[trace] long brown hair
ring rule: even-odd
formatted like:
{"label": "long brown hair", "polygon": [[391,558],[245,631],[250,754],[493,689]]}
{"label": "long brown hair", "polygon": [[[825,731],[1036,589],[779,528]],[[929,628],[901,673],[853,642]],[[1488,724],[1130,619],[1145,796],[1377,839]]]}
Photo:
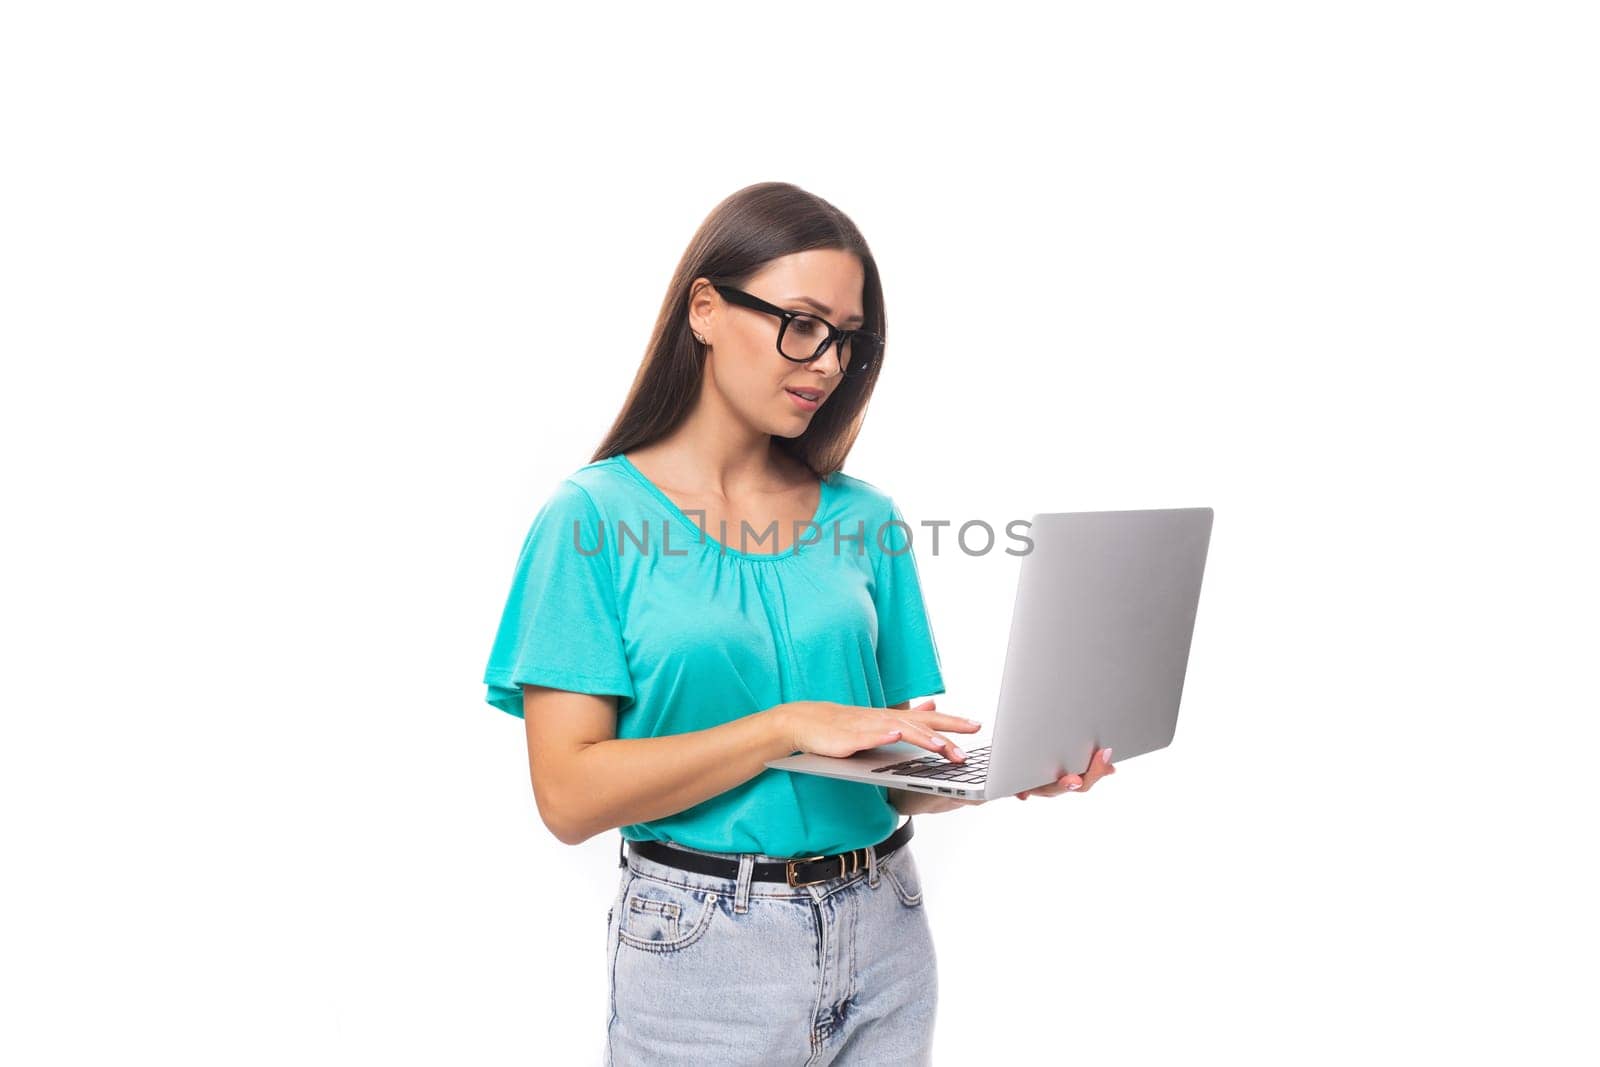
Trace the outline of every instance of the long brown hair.
{"label": "long brown hair", "polygon": [[[742,188],[719,203],[700,225],[675,270],[646,351],[621,410],[590,463],[643,446],[671,433],[687,416],[700,392],[704,369],[704,349],[693,338],[688,319],[688,296],[693,280],[703,277],[740,287],[770,261],[800,251],[832,248],[855,254],[864,266],[863,328],[887,337],[881,281],[873,256],[857,227],[843,212],[825,200],[788,182],[762,182]],[[774,445],[807,465],[820,478],[840,469],[858,434],[883,361],[881,357],[858,377],[843,377],[803,433],[794,438],[773,437]]]}

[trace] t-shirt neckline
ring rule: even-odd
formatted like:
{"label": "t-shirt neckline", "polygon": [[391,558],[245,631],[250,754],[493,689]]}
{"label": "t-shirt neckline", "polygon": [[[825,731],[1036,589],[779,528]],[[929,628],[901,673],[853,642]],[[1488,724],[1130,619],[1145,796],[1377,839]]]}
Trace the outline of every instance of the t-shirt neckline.
{"label": "t-shirt neckline", "polygon": [[[725,555],[757,562],[772,562],[794,558],[798,555],[799,542],[792,544],[788,550],[780,553],[765,552],[759,553],[742,552],[724,545],[691,519],[623,453],[616,453],[611,458],[637,481],[683,525],[694,534],[697,542],[703,541]],[[830,479],[822,477],[819,481],[819,502],[810,523],[820,529],[822,525],[822,518],[829,502]]]}

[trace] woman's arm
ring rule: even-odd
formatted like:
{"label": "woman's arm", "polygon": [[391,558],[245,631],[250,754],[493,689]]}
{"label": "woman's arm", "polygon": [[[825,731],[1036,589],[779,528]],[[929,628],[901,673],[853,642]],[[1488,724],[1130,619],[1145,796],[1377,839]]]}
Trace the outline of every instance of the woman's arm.
{"label": "woman's arm", "polygon": [[660,737],[617,739],[615,733],[617,699],[526,684],[523,688],[530,774],[540,817],[561,842],[575,845],[611,828],[663,818],[723,793],[763,772],[766,761],[793,753],[783,705],[741,717],[711,728]]}
{"label": "woman's arm", "polygon": [[890,798],[892,806],[898,811],[906,815],[944,813],[958,808],[972,806],[972,803],[953,798],[898,789],[890,789]]}

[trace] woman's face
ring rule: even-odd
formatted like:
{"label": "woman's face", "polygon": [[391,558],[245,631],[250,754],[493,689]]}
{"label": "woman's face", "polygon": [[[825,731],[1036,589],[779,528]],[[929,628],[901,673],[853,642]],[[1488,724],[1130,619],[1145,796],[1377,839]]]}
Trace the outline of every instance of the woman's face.
{"label": "woman's face", "polygon": [[[706,367],[706,388],[715,389],[727,406],[757,431],[787,438],[800,435],[842,380],[836,345],[810,364],[787,361],[776,349],[781,320],[777,316],[728,302],[704,283],[691,299],[690,325],[709,345]],[[742,286],[743,290],[780,308],[817,315],[845,330],[862,325],[864,273],[860,260],[852,253],[833,249],[813,249],[774,259]],[[815,405],[801,401],[790,390],[801,390],[818,397]]]}

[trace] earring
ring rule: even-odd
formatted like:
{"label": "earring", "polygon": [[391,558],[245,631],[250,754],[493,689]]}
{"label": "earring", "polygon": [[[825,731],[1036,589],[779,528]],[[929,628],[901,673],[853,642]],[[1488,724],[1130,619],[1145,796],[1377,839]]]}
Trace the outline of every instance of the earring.
{"label": "earring", "polygon": [[695,332],[693,335],[696,341],[703,345],[705,344],[705,340],[702,336]]}

